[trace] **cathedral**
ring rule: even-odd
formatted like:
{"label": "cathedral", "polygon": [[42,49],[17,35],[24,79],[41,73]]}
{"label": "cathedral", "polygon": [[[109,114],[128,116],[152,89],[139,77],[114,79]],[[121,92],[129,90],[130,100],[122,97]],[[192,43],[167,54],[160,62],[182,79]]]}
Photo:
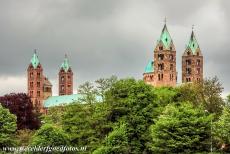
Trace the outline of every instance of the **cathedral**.
{"label": "cathedral", "polygon": [[[42,113],[46,113],[48,108],[54,106],[58,106],[71,103],[76,102],[84,96],[80,94],[73,94],[73,73],[66,54],[63,62],[60,66],[58,74],[58,78],[59,96],[52,96],[52,85],[48,78],[44,75],[43,68],[40,62],[36,50],[33,55],[27,70],[28,88],[28,94],[31,98],[33,105],[39,109]],[[166,86],[175,87],[177,84],[177,76],[178,74],[176,68],[176,49],[174,45],[173,40],[168,30],[166,23],[165,23],[161,33],[160,38],[157,43],[153,52],[153,57],[147,65],[143,74],[143,78],[144,82],[151,85],[155,87]],[[198,43],[195,37],[193,29],[188,43],[182,56],[182,83],[191,82],[200,82],[203,78],[203,57]],[[100,97],[96,99],[100,101]]]}
{"label": "cathedral", "polygon": [[[64,61],[61,65],[58,75],[59,81],[59,96],[52,96],[52,85],[48,78],[44,75],[43,68],[40,62],[36,50],[33,55],[27,70],[27,76],[28,82],[27,80],[28,90],[28,94],[31,98],[31,100],[34,106],[38,108],[41,112],[45,112],[45,103],[53,106],[61,101],[67,101],[71,99],[71,101],[75,101],[77,96],[73,94],[73,73],[68,60],[67,55],[65,55]],[[51,105],[50,103],[50,99],[52,103]]]}
{"label": "cathedral", "polygon": [[[153,57],[153,59],[149,61],[145,69],[145,71],[143,75],[143,79],[145,83],[149,84],[156,87],[165,86],[169,86],[173,87],[177,85],[177,74],[178,74],[176,70],[176,50],[171,36],[170,35],[169,31],[168,31],[166,23],[165,23],[161,33],[160,38],[157,42],[157,44],[154,50]],[[198,82],[202,80],[203,78],[203,57],[194,33],[193,29],[188,43],[182,56],[182,83],[191,82]]]}

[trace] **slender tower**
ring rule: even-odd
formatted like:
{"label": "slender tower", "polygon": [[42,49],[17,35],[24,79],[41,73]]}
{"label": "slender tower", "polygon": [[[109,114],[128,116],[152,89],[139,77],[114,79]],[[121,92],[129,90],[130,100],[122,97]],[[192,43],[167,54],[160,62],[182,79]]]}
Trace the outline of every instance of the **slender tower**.
{"label": "slender tower", "polygon": [[43,106],[43,70],[42,65],[41,65],[37,54],[35,49],[32,59],[27,70],[28,86],[28,94],[31,98],[33,105],[41,109]]}
{"label": "slender tower", "polygon": [[143,75],[144,77],[144,81],[147,83],[157,87],[162,86],[176,86],[177,79],[176,64],[176,52],[175,47],[173,43],[173,41],[169,33],[165,22],[159,41],[158,39],[158,41],[154,51],[154,60],[150,61],[146,67],[145,72]]}
{"label": "slender tower", "polygon": [[59,73],[59,95],[69,95],[73,94],[73,73],[71,68],[69,64],[69,61],[66,54],[65,57],[64,61],[61,66]]}
{"label": "slender tower", "polygon": [[182,57],[182,81],[183,83],[188,82],[198,82],[203,79],[203,56],[200,49],[199,45],[195,37],[194,32],[192,27],[192,31],[191,36],[189,40],[189,42],[186,48]]}

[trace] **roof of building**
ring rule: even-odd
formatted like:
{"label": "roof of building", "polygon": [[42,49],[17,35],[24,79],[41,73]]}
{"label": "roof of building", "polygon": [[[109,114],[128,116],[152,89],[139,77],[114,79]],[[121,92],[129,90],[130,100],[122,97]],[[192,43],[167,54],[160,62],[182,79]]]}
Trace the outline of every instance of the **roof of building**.
{"label": "roof of building", "polygon": [[168,31],[166,24],[165,24],[162,30],[161,37],[160,35],[160,40],[163,44],[166,49],[169,49],[170,47],[170,45],[172,41],[172,39]]}
{"label": "roof of building", "polygon": [[150,60],[145,68],[145,73],[149,73],[154,72],[154,67],[153,62],[154,61]]}
{"label": "roof of building", "polygon": [[[45,100],[44,103],[44,107],[47,108],[56,106],[67,105],[72,103],[79,102],[79,100],[83,98],[84,95],[82,94],[74,94],[70,95],[65,95],[57,96],[53,96],[47,97],[49,98]],[[99,96],[96,96],[96,100],[97,102],[101,102],[102,100],[103,99]]]}
{"label": "roof of building", "polygon": [[70,67],[69,61],[67,57],[67,55],[65,55],[64,61],[61,66],[61,70],[62,68],[66,73],[69,69]]}
{"label": "roof of building", "polygon": [[46,108],[54,106],[57,106],[64,105],[76,102],[80,99],[78,98],[82,98],[82,95],[80,94],[73,94],[72,95],[68,95],[56,96],[52,96],[47,98],[49,99],[46,99],[44,103],[44,107]]}
{"label": "roof of building", "polygon": [[199,45],[195,37],[193,30],[192,29],[191,38],[190,36],[189,42],[187,48],[191,49],[191,50],[194,55],[197,49],[198,47],[199,49]]}
{"label": "roof of building", "polygon": [[34,69],[36,69],[40,62],[38,58],[38,56],[36,52],[36,49],[32,57],[31,62],[32,65]]}
{"label": "roof of building", "polygon": [[44,85],[47,86],[52,86],[51,82],[49,81],[47,77],[44,77]]}

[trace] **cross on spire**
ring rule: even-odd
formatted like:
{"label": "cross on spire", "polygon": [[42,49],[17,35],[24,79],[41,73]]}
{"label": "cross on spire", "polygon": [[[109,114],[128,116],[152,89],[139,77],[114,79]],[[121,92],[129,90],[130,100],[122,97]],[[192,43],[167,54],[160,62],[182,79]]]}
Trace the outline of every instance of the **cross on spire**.
{"label": "cross on spire", "polygon": [[164,19],[164,23],[166,24],[167,20],[166,16]]}
{"label": "cross on spire", "polygon": [[192,26],[192,32],[194,29],[194,23]]}

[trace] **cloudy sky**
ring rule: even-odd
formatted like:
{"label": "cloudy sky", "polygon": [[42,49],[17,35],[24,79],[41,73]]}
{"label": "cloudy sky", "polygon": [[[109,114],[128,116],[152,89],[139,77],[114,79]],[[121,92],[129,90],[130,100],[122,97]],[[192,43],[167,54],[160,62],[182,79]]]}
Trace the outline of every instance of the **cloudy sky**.
{"label": "cloudy sky", "polygon": [[153,57],[153,50],[160,35],[164,22],[166,16],[168,29],[173,39],[177,52],[177,69],[179,77],[178,82],[181,83],[181,57],[191,33],[191,28],[194,23],[195,27],[195,34],[204,56],[204,73],[205,77],[212,77],[217,75],[225,89],[224,94],[230,93],[230,82],[228,81],[230,76],[230,47],[229,42],[230,30],[230,2],[226,0],[147,0],[143,1],[139,0],[55,0],[7,0],[0,3],[0,95],[12,92],[27,92],[26,71],[29,64],[34,49],[38,50],[39,58],[44,69],[44,73],[52,81],[54,95],[57,95],[57,74],[66,52],[68,55],[74,72],[75,92],[79,85],[86,81],[93,81],[101,77],[108,77],[112,75],[116,75],[120,78],[127,77],[134,77],[140,80],[146,64]]}

